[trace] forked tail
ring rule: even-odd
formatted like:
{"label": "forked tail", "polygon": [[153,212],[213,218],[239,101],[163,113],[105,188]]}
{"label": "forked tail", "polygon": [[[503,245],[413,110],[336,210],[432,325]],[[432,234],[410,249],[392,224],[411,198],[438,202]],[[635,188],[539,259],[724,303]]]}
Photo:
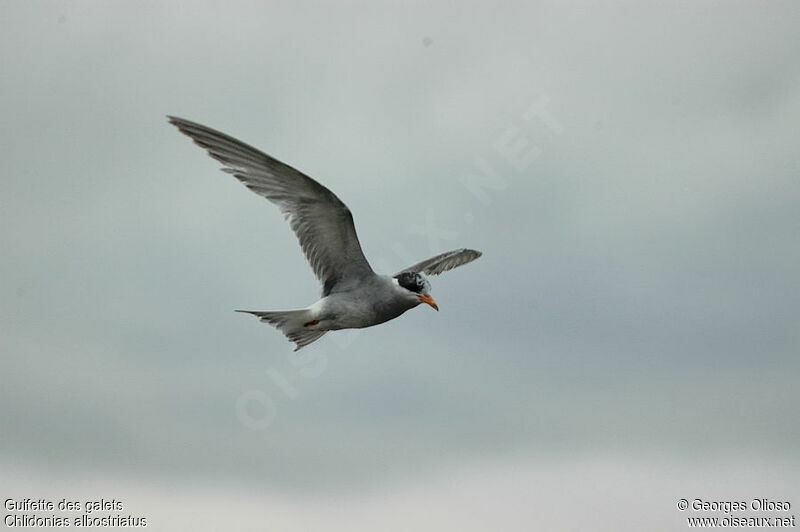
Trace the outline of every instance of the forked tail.
{"label": "forked tail", "polygon": [[292,342],[296,344],[294,352],[322,337],[327,331],[314,328],[315,323],[310,309],[299,309],[299,310],[281,311],[253,311],[237,310],[237,312],[242,312],[251,314],[259,317],[262,322],[268,323],[274,326],[278,329]]}

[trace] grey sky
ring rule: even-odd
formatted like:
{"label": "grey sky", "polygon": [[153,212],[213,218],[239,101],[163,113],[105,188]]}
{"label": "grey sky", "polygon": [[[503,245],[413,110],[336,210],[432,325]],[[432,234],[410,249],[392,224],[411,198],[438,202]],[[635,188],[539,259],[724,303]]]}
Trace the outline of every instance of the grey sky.
{"label": "grey sky", "polygon": [[[0,316],[2,462],[62,472],[96,470],[110,475],[232,483],[302,493],[341,492],[468,467],[475,462],[549,456],[565,464],[574,456],[632,453],[646,460],[699,460],[722,453],[796,463],[798,456],[798,282],[800,218],[800,62],[800,13],[792,2],[674,4],[670,7],[634,3],[519,3],[503,7],[387,4],[214,3],[5,2],[0,27],[0,147],[0,236],[2,240]],[[365,252],[375,267],[392,271],[440,251],[465,246],[485,252],[478,262],[430,280],[442,313],[419,308],[390,323],[353,334],[333,333],[307,349],[299,365],[282,334],[232,310],[300,308],[317,300],[318,285],[277,209],[216,169],[218,165],[167,124],[165,114],[182,116],[223,130],[306,172],[333,190],[351,207]],[[264,430],[247,429],[235,405],[254,389],[272,401],[275,417]],[[517,140],[531,157],[517,168],[497,148]],[[500,178],[479,188],[466,186],[487,163]]]}

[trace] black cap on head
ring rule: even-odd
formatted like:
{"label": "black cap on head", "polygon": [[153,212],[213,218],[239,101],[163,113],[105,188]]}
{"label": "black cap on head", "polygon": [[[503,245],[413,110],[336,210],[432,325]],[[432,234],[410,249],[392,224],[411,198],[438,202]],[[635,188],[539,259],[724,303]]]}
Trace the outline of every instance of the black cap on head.
{"label": "black cap on head", "polygon": [[398,284],[404,288],[416,293],[421,293],[427,284],[424,279],[420,274],[413,272],[404,272],[394,277],[398,280]]}

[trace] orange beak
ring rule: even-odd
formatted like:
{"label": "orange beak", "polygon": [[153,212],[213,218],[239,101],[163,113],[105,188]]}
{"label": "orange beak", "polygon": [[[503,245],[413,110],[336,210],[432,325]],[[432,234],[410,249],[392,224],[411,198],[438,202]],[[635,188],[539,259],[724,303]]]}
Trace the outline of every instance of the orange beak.
{"label": "orange beak", "polygon": [[431,296],[427,295],[418,295],[418,298],[423,302],[427,304],[433,308],[437,311],[439,310],[438,304],[436,302]]}

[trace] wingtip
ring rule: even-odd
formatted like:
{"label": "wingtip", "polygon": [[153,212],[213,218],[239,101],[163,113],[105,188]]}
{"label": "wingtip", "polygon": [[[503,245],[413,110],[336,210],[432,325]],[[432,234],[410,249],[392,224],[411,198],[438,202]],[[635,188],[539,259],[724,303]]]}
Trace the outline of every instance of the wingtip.
{"label": "wingtip", "polygon": [[483,255],[484,254],[480,251],[469,248],[464,248],[459,252],[462,253],[467,253],[471,255],[471,257],[469,261],[475,260]]}
{"label": "wingtip", "polygon": [[171,115],[166,115],[168,123],[173,126],[177,128],[180,132],[185,133],[184,129],[187,122],[182,118]]}
{"label": "wingtip", "polygon": [[166,115],[168,122],[183,132],[185,132],[185,128],[190,128],[194,126],[200,126],[194,122],[181,117],[176,116],[172,115]]}
{"label": "wingtip", "polygon": [[474,259],[475,258],[477,258],[483,255],[484,254],[480,251],[469,248],[462,248],[456,252],[459,253],[470,253],[475,255]]}

